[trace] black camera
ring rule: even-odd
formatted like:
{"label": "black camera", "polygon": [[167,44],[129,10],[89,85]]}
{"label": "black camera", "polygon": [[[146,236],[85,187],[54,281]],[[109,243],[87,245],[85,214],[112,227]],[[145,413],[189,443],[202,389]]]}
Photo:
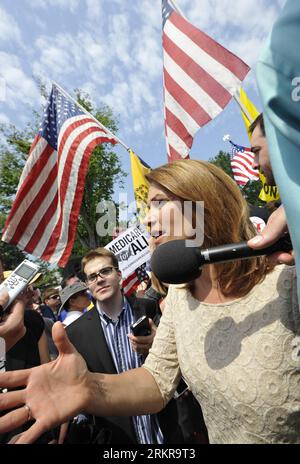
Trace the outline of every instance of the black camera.
{"label": "black camera", "polygon": [[146,336],[151,334],[151,328],[150,330],[149,320],[147,316],[141,316],[143,317],[139,318],[136,322],[131,325],[131,329],[132,333],[136,336]]}

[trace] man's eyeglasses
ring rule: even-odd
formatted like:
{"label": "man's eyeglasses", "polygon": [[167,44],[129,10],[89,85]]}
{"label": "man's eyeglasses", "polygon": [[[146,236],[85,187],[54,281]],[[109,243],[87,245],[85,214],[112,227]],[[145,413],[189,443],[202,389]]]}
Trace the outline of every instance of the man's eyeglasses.
{"label": "man's eyeglasses", "polygon": [[95,283],[97,280],[98,276],[104,278],[110,275],[113,271],[113,269],[118,269],[115,267],[109,266],[111,267],[106,267],[102,269],[95,273],[93,273],[88,276],[87,275],[86,281],[89,283]]}
{"label": "man's eyeglasses", "polygon": [[56,295],[51,295],[47,298],[50,299],[60,299],[60,298],[59,294],[54,294]]}

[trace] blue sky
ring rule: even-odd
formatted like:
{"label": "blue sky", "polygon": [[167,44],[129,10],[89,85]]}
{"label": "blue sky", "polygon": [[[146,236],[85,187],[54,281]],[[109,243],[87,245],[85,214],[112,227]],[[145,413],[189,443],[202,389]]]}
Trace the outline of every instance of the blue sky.
{"label": "blue sky", "polygon": [[[40,77],[51,88],[51,80],[55,81],[72,94],[75,88],[80,88],[88,92],[96,106],[102,103],[109,104],[119,119],[119,138],[132,148],[151,166],[155,167],[167,161],[163,125],[162,76],[161,17],[161,0],[141,0],[137,1],[115,0],[0,0],[0,122],[11,123],[22,129],[30,119],[32,109],[39,109],[41,101],[34,77]],[[254,103],[261,109],[255,81],[255,67],[258,56],[266,38],[285,1],[281,0],[203,0],[176,0],[188,20],[235,53],[251,66],[251,71],[244,82],[244,88]],[[222,139],[223,135],[229,133],[237,144],[248,144],[246,132],[236,103],[232,101],[220,116],[198,131],[190,156],[199,159],[207,159],[217,154],[220,149],[230,149]],[[129,157],[123,147],[117,147],[123,168],[128,173],[127,190],[131,192],[131,181]]]}

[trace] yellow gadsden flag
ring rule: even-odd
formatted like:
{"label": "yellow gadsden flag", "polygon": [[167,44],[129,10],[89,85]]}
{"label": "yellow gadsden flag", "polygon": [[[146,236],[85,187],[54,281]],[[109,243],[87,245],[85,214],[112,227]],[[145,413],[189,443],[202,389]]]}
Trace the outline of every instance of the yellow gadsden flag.
{"label": "yellow gadsden flag", "polygon": [[[249,130],[252,121],[256,119],[259,115],[258,111],[254,105],[249,99],[245,91],[240,87],[240,101],[247,111],[249,115],[253,120],[249,122],[248,116],[241,110],[242,115],[246,128],[250,140],[251,136]],[[278,190],[276,186],[269,186],[266,181],[266,179],[264,175],[260,173],[260,178],[263,186],[261,191],[258,197],[263,201],[268,202],[277,200],[280,198],[279,195]]]}
{"label": "yellow gadsden flag", "polygon": [[247,95],[241,86],[240,91],[240,101],[242,104],[246,109],[249,115],[252,119],[249,122],[248,116],[241,110],[242,115],[246,128],[249,138],[250,140],[250,135],[249,128],[252,122],[253,121],[258,117],[260,113],[259,112],[254,105],[249,99]]}
{"label": "yellow gadsden flag", "polygon": [[131,160],[131,165],[133,185],[134,192],[137,209],[138,217],[141,222],[145,214],[146,210],[146,205],[149,187],[149,183],[145,177],[145,175],[151,171],[151,168],[139,157],[130,149],[129,151]]}

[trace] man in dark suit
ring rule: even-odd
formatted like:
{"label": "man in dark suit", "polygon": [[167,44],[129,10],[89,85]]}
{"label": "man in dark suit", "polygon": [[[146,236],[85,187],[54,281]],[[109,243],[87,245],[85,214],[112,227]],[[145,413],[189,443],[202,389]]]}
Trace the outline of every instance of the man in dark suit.
{"label": "man in dark suit", "polygon": [[[82,269],[86,276],[86,282],[94,298],[94,307],[66,328],[70,340],[85,360],[90,371],[95,372],[116,374],[137,367],[141,366],[152,344],[156,329],[155,321],[159,314],[159,309],[156,302],[140,298],[124,298],[121,289],[121,274],[118,268],[118,261],[114,254],[104,248],[100,248],[90,251],[82,260]],[[124,443],[171,443],[182,442],[182,436],[178,424],[176,407],[173,401],[158,415],[130,417],[102,417],[92,418],[101,434],[103,441],[111,444]],[[130,332],[130,325],[143,315],[147,315],[150,323],[151,334],[143,337],[134,337]]]}

